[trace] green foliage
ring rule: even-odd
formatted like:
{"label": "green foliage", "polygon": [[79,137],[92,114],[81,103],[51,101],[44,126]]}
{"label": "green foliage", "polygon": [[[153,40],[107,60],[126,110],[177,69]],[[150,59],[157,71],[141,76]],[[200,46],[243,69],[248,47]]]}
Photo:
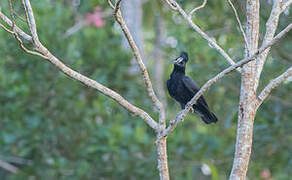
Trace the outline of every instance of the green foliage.
{"label": "green foliage", "polygon": [[[9,174],[0,168],[0,179],[27,179],[32,176],[39,179],[158,179],[156,167],[155,134],[141,119],[130,114],[116,103],[100,93],[73,80],[61,73],[50,63],[38,57],[26,54],[20,49],[12,36],[1,30],[0,35],[0,153],[0,159],[20,165],[21,171],[17,174]],[[108,10],[106,3],[97,1],[81,1],[81,5],[75,10],[70,1],[32,1],[41,40],[48,48],[54,54],[70,67],[115,90],[131,102],[149,112],[153,117],[157,117],[157,113],[153,111],[152,104],[148,97],[140,75],[128,73],[132,54],[121,49],[121,36],[114,27],[113,17],[105,17],[106,25],[101,28],[86,26],[69,37],[64,37],[65,32],[74,25],[78,15],[84,17],[98,5],[102,6],[104,10]],[[237,107],[241,77],[235,72],[211,87],[205,96],[212,109],[220,119],[216,125],[206,126],[197,116],[189,115],[168,138],[168,151],[170,171],[172,179],[227,179],[232,163],[236,135]],[[248,174],[251,179],[259,179],[263,169],[270,169],[273,179],[288,179],[291,175],[291,146],[292,142],[291,127],[291,97],[292,85],[286,84],[273,92],[273,97],[266,101],[259,110],[255,122],[254,142],[252,158]],[[175,50],[167,45],[163,47],[166,56],[164,79],[167,79],[172,69],[170,61],[182,50],[190,53],[190,63],[187,68],[187,73],[201,85],[209,79],[228,66],[224,59],[197,34],[175,12],[162,10],[160,2],[150,1],[144,5],[144,12],[156,11],[163,16],[166,22],[165,35],[174,37],[179,42]],[[199,10],[194,17],[194,21],[204,30],[221,30],[217,34],[213,31],[213,36],[219,44],[237,60],[243,57],[243,41],[230,8],[225,1],[209,1],[207,9]],[[281,42],[281,47],[273,51],[263,73],[260,89],[287,68],[287,62],[291,64],[291,59],[284,61],[282,51],[288,52],[291,47],[291,36]],[[153,49],[155,16],[144,16],[144,27],[147,34],[146,49]],[[180,109],[168,96],[167,118],[172,119]],[[211,170],[211,176],[204,176],[200,169],[203,163],[208,164]],[[179,1],[188,11],[200,2],[187,1]],[[9,157],[19,157],[30,160],[29,163],[15,163]],[[0,4],[4,13],[8,15],[7,1]],[[23,13],[18,2],[13,5],[18,8],[17,12],[23,17]],[[262,12],[262,22],[266,21],[268,12]],[[16,24],[25,28],[25,23],[18,19]],[[283,17],[280,27],[287,22],[288,17]],[[244,21],[244,14],[241,9],[240,14]],[[149,61],[150,68],[153,62]],[[26,46],[32,46],[26,42]]]}

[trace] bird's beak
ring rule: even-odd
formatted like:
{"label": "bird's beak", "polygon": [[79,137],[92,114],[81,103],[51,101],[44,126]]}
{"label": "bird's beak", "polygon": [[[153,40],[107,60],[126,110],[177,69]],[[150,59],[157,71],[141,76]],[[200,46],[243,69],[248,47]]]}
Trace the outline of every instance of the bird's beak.
{"label": "bird's beak", "polygon": [[181,63],[179,62],[183,61],[183,58],[181,57],[177,57],[179,58],[175,59],[173,63],[176,64]]}

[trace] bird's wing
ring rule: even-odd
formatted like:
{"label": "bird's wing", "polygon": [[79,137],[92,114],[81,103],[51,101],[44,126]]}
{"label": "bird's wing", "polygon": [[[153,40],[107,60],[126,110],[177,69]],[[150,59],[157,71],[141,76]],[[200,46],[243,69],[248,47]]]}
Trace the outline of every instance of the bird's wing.
{"label": "bird's wing", "polygon": [[185,86],[186,86],[188,90],[194,93],[197,93],[195,92],[199,91],[200,88],[198,84],[190,78],[188,76],[184,76],[182,79],[183,82]]}
{"label": "bird's wing", "polygon": [[[199,85],[197,83],[187,76],[184,76],[182,80],[185,86],[190,91],[195,95],[200,89]],[[198,103],[200,103],[206,106],[207,108],[208,106],[203,96],[201,96],[198,101]]]}

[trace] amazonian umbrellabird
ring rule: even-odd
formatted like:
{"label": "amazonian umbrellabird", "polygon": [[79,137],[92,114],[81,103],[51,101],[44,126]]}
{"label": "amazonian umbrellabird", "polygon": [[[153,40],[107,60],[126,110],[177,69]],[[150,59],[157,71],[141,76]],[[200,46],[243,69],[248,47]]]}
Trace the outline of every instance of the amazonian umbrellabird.
{"label": "amazonian umbrellabird", "polygon": [[[170,96],[180,103],[182,109],[184,109],[186,104],[187,104],[200,89],[200,88],[195,81],[194,81],[189,77],[185,75],[185,72],[186,64],[188,61],[188,55],[186,52],[182,52],[180,56],[174,60],[174,68],[170,76],[170,78],[167,82],[167,86]],[[214,123],[212,122],[216,123],[218,120],[214,113],[211,112],[203,96],[201,96],[193,106],[193,111],[201,117],[203,121],[207,124]]]}

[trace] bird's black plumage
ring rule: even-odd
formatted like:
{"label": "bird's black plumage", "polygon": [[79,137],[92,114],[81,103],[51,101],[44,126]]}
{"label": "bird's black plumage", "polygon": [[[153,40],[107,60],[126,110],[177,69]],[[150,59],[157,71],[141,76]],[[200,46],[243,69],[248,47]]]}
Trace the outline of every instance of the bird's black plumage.
{"label": "bird's black plumage", "polygon": [[[200,88],[197,84],[197,83],[187,76],[186,77],[185,72],[186,64],[188,60],[188,54],[184,52],[182,52],[180,56],[174,61],[174,68],[170,76],[170,78],[167,82],[167,86],[170,96],[180,103],[182,109],[184,109],[186,104],[191,100],[194,95],[198,92]],[[199,115],[206,124],[215,123],[218,121],[217,117],[210,111],[208,106],[203,96],[201,96],[198,100],[193,106],[193,109],[195,113]]]}

